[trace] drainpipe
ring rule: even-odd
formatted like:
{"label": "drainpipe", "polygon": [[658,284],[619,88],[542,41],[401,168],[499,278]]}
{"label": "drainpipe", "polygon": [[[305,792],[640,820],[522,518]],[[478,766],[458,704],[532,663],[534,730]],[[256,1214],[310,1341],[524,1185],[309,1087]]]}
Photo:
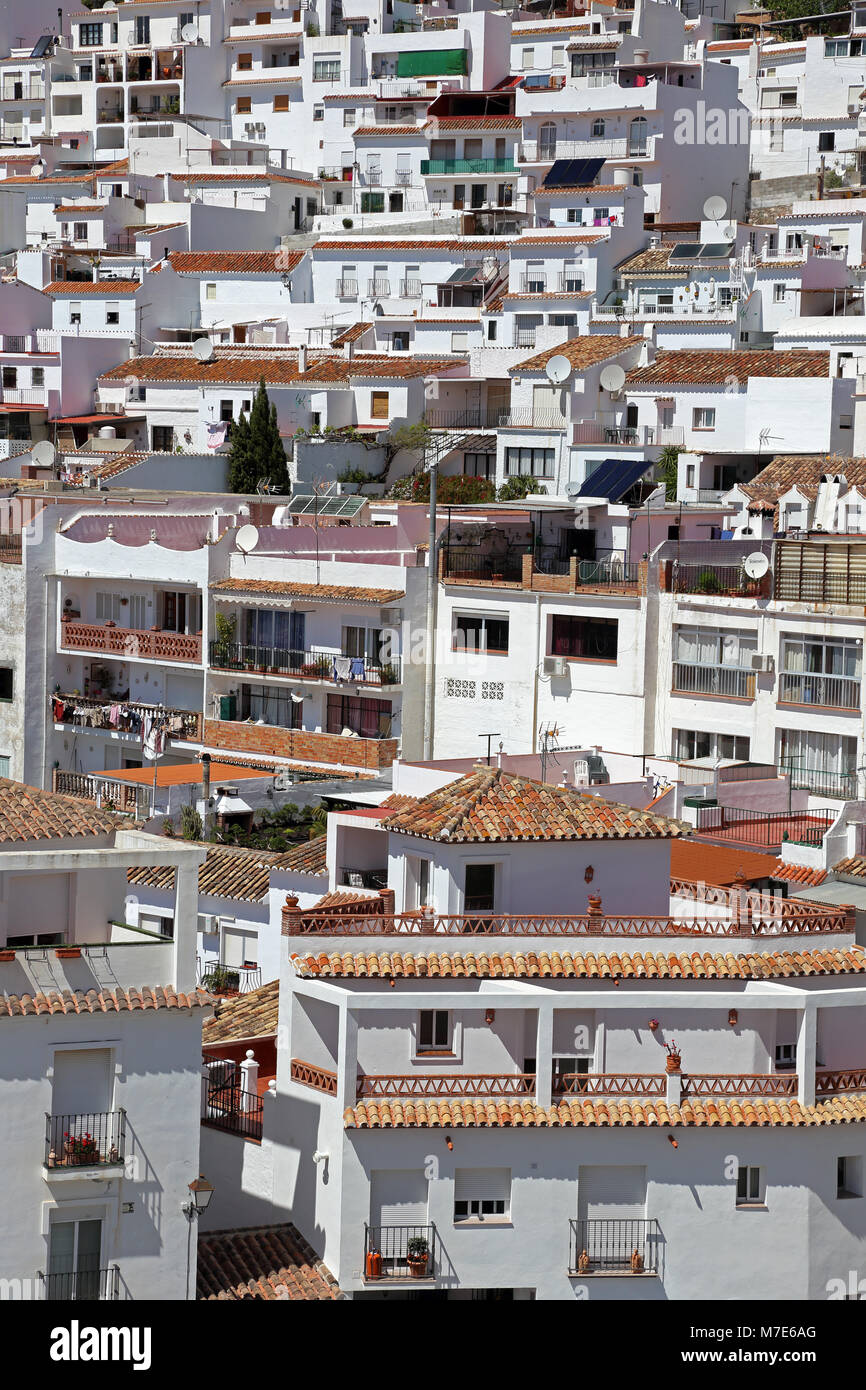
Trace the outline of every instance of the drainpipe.
{"label": "drainpipe", "polygon": [[211,819],[209,804],[210,796],[210,771],[211,755],[205,752],[201,756],[201,791],[203,803],[203,812],[202,819],[204,840],[208,838]]}
{"label": "drainpipe", "polygon": [[533,688],[532,742],[532,750],[533,754],[537,752],[537,730],[538,722],[537,718],[539,679],[539,667],[541,659],[539,652],[541,624],[541,615],[540,611],[541,595],[538,591],[535,595],[536,605],[535,654]]}
{"label": "drainpipe", "polygon": [[428,552],[429,572],[428,577],[425,669],[424,736],[424,758],[429,761],[433,756],[435,721],[435,674],[436,652],[435,648],[436,632],[436,603],[438,592],[438,559],[441,548],[448,538],[450,528],[444,528],[438,537],[435,533],[436,527],[436,481],[437,464],[431,470],[431,485],[430,540]]}

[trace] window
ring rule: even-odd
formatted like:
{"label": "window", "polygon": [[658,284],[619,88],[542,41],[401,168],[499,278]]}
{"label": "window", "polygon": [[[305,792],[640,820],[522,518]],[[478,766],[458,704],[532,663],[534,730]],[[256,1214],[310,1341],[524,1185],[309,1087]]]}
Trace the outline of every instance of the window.
{"label": "window", "polygon": [[818,152],[832,152],[835,148],[835,132],[819,132],[818,139]]}
{"label": "window", "polygon": [[95,47],[102,45],[102,39],[103,27],[102,23],[94,23],[82,23],[79,27],[79,41],[81,47]]}
{"label": "window", "polygon": [[[31,371],[31,387],[43,387],[45,383],[44,368],[40,367],[34,367]],[[849,507],[849,515],[851,509]]]}
{"label": "window", "polygon": [[326,719],[326,732],[340,734],[347,728],[364,738],[387,738],[391,736],[392,706],[389,700],[329,694],[327,698]]}
{"label": "window", "polygon": [[786,297],[787,287],[782,283],[775,283],[773,289],[773,299],[774,303],[784,302]]}
{"label": "window", "polygon": [[288,112],[290,108],[289,105],[290,99],[288,94],[279,94],[273,97],[273,112]]}
{"label": "window", "polygon": [[235,105],[236,114],[251,114],[251,97],[246,97],[238,97],[236,100],[236,107]]}
{"label": "window", "polygon": [[508,654],[509,620],[505,618],[497,618],[480,615],[459,615],[455,616],[455,622],[452,634],[452,649],[474,652],[490,652],[496,654]]}
{"label": "window", "polygon": [[836,1170],[836,1199],[847,1198],[856,1198],[862,1196],[862,1158],[858,1156],[843,1156],[837,1158]]}
{"label": "window", "polygon": [[551,67],[564,67],[566,63],[564,46],[554,46],[552,50]]}
{"label": "window", "polygon": [[371,391],[371,408],[370,413],[372,419],[383,419],[387,420],[389,417],[389,391]]}
{"label": "window", "polygon": [[464,912],[472,912],[493,911],[495,904],[495,864],[467,864],[465,869],[464,892]]}
{"label": "window", "polygon": [[454,332],[451,336],[451,352],[455,353],[468,351],[469,343],[469,337],[467,332]]}
{"label": "window", "polygon": [[242,684],[241,689],[240,711],[242,719],[261,720],[267,725],[281,728],[298,729],[302,724],[303,701],[292,700],[292,691],[287,687],[270,687],[263,685],[252,685]]}
{"label": "window", "polygon": [[244,52],[237,55],[237,67],[239,71],[247,71],[251,70],[253,65],[251,52]]}
{"label": "window", "polygon": [[102,1240],[102,1221],[98,1219],[88,1220],[53,1221],[50,1226],[46,1287],[46,1297],[54,1300],[73,1301],[98,1301],[100,1294],[100,1275]]}
{"label": "window", "polygon": [[535,52],[534,48],[522,48],[521,66],[525,69],[533,69],[535,65]]}
{"label": "window", "polygon": [[497,341],[498,327],[498,323],[494,320],[489,320],[487,326],[487,338],[489,342]]}
{"label": "window", "polygon": [[839,429],[853,429],[853,416],[849,414],[846,415],[840,415],[839,420]]}
{"label": "window", "polygon": [[313,82],[332,82],[336,83],[340,81],[340,59],[316,58],[313,64]]}
{"label": "window", "polygon": [[737,698],[753,699],[755,694],[755,676],[751,668],[751,658],[758,648],[756,633],[741,633],[731,629],[679,626],[673,632],[673,689],[689,693],[713,694]]}
{"label": "window", "polygon": [[324,121],[324,105],[314,105],[313,110],[313,121]]}
{"label": "window", "polygon": [[618,620],[566,615],[553,615],[551,619],[550,644],[549,655],[559,655],[574,659],[601,661],[617,661]]}
{"label": "window", "polygon": [[350,128],[355,126],[357,117],[355,108],[344,108],[343,113],[343,124],[344,128]]}
{"label": "window", "polygon": [[145,16],[136,16],[134,25],[135,43],[138,45],[150,44],[150,18]]}
{"label": "window", "polygon": [[392,351],[399,352],[408,352],[410,343],[410,335],[408,330],[396,331],[392,334]]}
{"label": "window", "polygon": [[506,474],[511,475],[528,475],[538,477],[553,477],[555,458],[554,448],[507,447],[505,451]]}
{"label": "window", "polygon": [[220,413],[219,418],[221,422],[231,422],[233,419],[233,402],[229,399],[222,399],[220,402]]}
{"label": "window", "polygon": [[510,1216],[511,1173],[509,1169],[476,1169],[456,1168],[455,1173],[454,1196],[454,1222],[496,1220],[508,1220]]}
{"label": "window", "polygon": [[491,453],[466,452],[463,458],[463,474],[469,476],[491,478],[495,476],[496,455]]}
{"label": "window", "polygon": [[598,116],[592,123],[590,132],[591,138],[604,138],[606,126],[604,118]]}
{"label": "window", "polygon": [[106,304],[106,325],[111,326],[115,326],[119,324],[119,302],[108,301]]}
{"label": "window", "polygon": [[714,408],[700,407],[693,408],[692,428],[698,430],[713,430],[715,427],[715,417],[716,413]]}
{"label": "window", "polygon": [[776,1071],[792,1071],[796,1069],[796,1063],[797,1047],[795,1043],[789,1044],[777,1044],[774,1049],[774,1066]]}
{"label": "window", "polygon": [[216,300],[217,294],[217,286],[215,282],[210,282],[205,284],[205,300],[212,301]]}
{"label": "window", "polygon": [[[447,1010],[421,1010],[418,1016],[417,1051],[451,1051],[451,1024],[450,1015]],[[430,861],[421,861],[429,864]]]}
{"label": "window", "polygon": [[679,761],[689,761],[712,757],[745,761],[749,760],[750,742],[749,737],[741,736],[716,734],[705,731],[698,731],[674,729],[672,733],[672,757]]}
{"label": "window", "polygon": [[88,224],[84,222],[78,222],[73,224],[73,240],[86,242],[88,239]]}
{"label": "window", "polygon": [[737,1175],[736,1206],[763,1205],[763,1196],[762,1171],[759,1167],[739,1166]]}
{"label": "window", "polygon": [[174,435],[173,426],[156,425],[151,426],[151,446],[153,450],[169,452],[173,450]]}
{"label": "window", "polygon": [[13,697],[13,668],[9,667],[0,667],[0,700],[7,702],[11,701]]}
{"label": "window", "polygon": [[270,12],[257,12],[255,16],[255,25],[269,25],[271,21],[271,17]]}
{"label": "window", "polygon": [[11,755],[0,755],[0,777],[9,777],[11,764]]}

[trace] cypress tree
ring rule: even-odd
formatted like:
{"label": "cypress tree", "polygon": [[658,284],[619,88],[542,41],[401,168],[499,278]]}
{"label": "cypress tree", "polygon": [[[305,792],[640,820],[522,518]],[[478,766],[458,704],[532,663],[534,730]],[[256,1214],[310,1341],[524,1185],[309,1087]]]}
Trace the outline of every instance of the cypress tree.
{"label": "cypress tree", "polygon": [[280,490],[288,490],[289,483],[287,461],[278,426],[276,406],[269,401],[264,379],[262,377],[253,402],[248,422],[242,412],[236,426],[232,429],[229,486],[232,492],[254,493],[260,481],[269,477],[272,487]]}
{"label": "cypress tree", "polygon": [[249,425],[242,411],[239,420],[230,427],[230,460],[228,474],[228,485],[230,492],[243,494],[254,492],[256,479],[251,470],[250,449],[250,434]]}

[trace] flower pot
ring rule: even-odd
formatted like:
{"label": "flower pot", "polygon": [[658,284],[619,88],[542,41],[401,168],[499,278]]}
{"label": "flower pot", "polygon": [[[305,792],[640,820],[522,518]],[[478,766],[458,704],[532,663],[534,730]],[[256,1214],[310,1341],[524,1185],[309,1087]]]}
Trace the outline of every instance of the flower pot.
{"label": "flower pot", "polygon": [[0,962],[10,962],[15,960],[15,951],[11,949],[2,949],[0,952]]}
{"label": "flower pot", "polygon": [[680,1073],[681,1067],[681,1054],[670,1054],[666,1057],[665,1066],[667,1074],[676,1074]]}
{"label": "flower pot", "polygon": [[423,1255],[412,1255],[408,1256],[407,1260],[411,1276],[415,1278],[424,1278],[427,1274],[429,1255],[424,1253]]}
{"label": "flower pot", "polygon": [[55,954],[57,958],[64,959],[79,958],[81,955],[81,948],[76,946],[55,948]]}

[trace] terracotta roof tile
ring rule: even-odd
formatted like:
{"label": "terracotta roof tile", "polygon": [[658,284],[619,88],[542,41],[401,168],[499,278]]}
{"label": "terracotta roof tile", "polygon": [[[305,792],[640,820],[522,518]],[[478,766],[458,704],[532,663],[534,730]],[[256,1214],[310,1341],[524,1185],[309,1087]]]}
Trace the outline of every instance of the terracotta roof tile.
{"label": "terracotta roof tile", "polygon": [[741,490],[753,499],[774,503],[794,486],[804,489],[817,490],[823,476],[829,473],[844,475],[849,488],[857,487],[866,490],[866,457],[846,457],[830,454],[808,455],[778,455],[746,484],[741,484]]}
{"label": "terracotta roof tile", "polygon": [[279,1018],[279,980],[274,980],[248,993],[216,1001],[214,1016],[204,1021],[202,1042],[204,1047],[250,1039],[267,1037],[276,1034]]}
{"label": "terracotta roof tile", "polygon": [[361,892],[337,890],[325,894],[308,909],[309,912],[338,912],[344,909],[353,908],[359,903],[371,903],[379,905],[381,910],[381,900],[375,892]]}
{"label": "terracotta roof tile", "polygon": [[857,878],[866,878],[866,857],[862,856],[853,856],[840,861],[833,866],[833,872],[835,873]]}
{"label": "terracotta roof tile", "polygon": [[305,251],[264,250],[254,251],[172,251],[167,258],[174,269],[179,274],[280,274],[294,270],[303,258]]}
{"label": "terracotta roof tile", "polygon": [[426,124],[428,128],[433,127],[440,131],[471,129],[488,130],[513,130],[518,131],[522,129],[522,118],[513,115],[483,116],[473,115],[441,117],[429,114]]}
{"label": "terracotta roof tile", "polygon": [[0,1018],[32,1016],[86,1014],[108,1014],[162,1009],[181,1010],[208,1007],[214,1003],[213,997],[203,990],[177,994],[171,986],[123,990],[51,991],[23,995],[9,994],[0,995]]}
{"label": "terracotta roof tile", "polygon": [[40,184],[39,185],[92,183],[97,178],[122,176],[128,173],[128,160],[125,158],[110,164],[77,173],[69,173],[57,172],[51,175],[12,175],[0,181],[1,186]]}
{"label": "terracotta roof tile", "polygon": [[551,358],[557,355],[565,355],[574,368],[581,370],[597,364],[631,349],[639,347],[645,340],[640,336],[621,337],[615,334],[594,334],[571,339],[549,348],[522,361],[509,369],[511,374],[543,371]]}
{"label": "terracotta roof tile", "polygon": [[416,951],[343,952],[294,954],[290,957],[296,974],[302,978],[369,979],[415,978],[422,979],[444,978],[537,979],[723,980],[754,981],[866,973],[866,956],[861,948],[854,946],[845,948],[749,953],[716,952],[668,953],[647,951],[606,953],[547,950],[466,952]]}
{"label": "terracotta roof tile", "polygon": [[565,1101],[546,1109],[527,1101],[488,1100],[410,1101],[369,1100],[346,1109],[343,1116],[346,1129],[500,1127],[579,1127],[588,1126],[639,1127],[720,1126],[751,1127],[840,1124],[866,1121],[866,1095],[853,1094],[835,1097],[812,1106],[801,1106],[798,1101],[786,1098],[725,1099],[721,1097],[685,1100],[678,1106],[659,1101],[626,1101],[617,1099]]}
{"label": "terracotta roof tile", "polygon": [[629,370],[625,385],[725,385],[732,376],[743,382],[752,377],[783,378],[817,378],[829,376],[830,352],[793,349],[789,351],[688,349],[658,352],[652,363]]}
{"label": "terracotta roof tile", "polygon": [[281,182],[318,187],[321,181],[297,175],[286,174],[275,172],[222,172],[210,170],[202,170],[196,173],[170,173],[170,180],[187,184],[210,183],[229,183],[262,184]]}
{"label": "terracotta roof tile", "polygon": [[[248,902],[260,902],[267,897],[271,868],[285,867],[290,853],[210,844],[206,860],[198,868],[198,892],[203,895]],[[131,868],[127,872],[128,884],[133,885],[168,890],[174,887],[175,871],[169,866]],[[308,848],[305,841],[302,848]]]}
{"label": "terracotta roof tile", "polygon": [[296,872],[320,876],[327,873],[326,855],[327,845],[327,834],[321,834],[310,840],[302,842],[286,852],[279,867]]}
{"label": "terracotta roof tile", "polygon": [[325,382],[344,382],[351,379],[410,379],[441,374],[466,365],[466,359],[458,357],[399,356],[369,353],[357,354],[349,361],[340,354],[309,354],[305,372],[298,371],[298,353],[286,351],[279,353],[217,347],[212,361],[200,362],[190,353],[179,354],[163,353],[133,358],[100,375],[99,380],[124,380],[132,375],[143,381],[206,382],[219,384],[236,382],[253,383],[264,377],[266,384],[275,386]]}
{"label": "terracotta roof tile", "polygon": [[774,879],[798,884],[802,886],[820,886],[827,878],[827,871],[822,868],[815,868],[784,863],[781,859],[776,862],[772,875]]}
{"label": "terracotta roof tile", "polygon": [[348,343],[353,343],[359,340],[367,331],[373,327],[371,322],[360,321],[351,325],[332,339],[331,346],[336,347],[342,346]]}
{"label": "terracotta roof tile", "polygon": [[386,604],[404,596],[404,591],[358,586],[319,584],[250,579],[224,579],[210,584],[210,591],[253,594],[257,593],[288,597],[303,597]]}
{"label": "terracotta roof tile", "polygon": [[137,293],[143,287],[139,280],[74,281],[65,280],[51,282],[45,286],[43,293],[54,296],[66,296],[73,298],[103,295],[110,298]]}
{"label": "terracotta roof tile", "polygon": [[246,1300],[281,1300],[300,1301],[335,1300],[342,1297],[336,1281],[293,1224],[243,1228],[198,1235],[197,1297],[201,1300],[241,1301]]}
{"label": "terracotta roof tile", "polygon": [[124,824],[123,818],[98,809],[84,799],[48,792],[0,776],[0,842],[24,842],[35,840],[104,836]]}
{"label": "terracotta roof tile", "polygon": [[313,248],[314,254],[324,251],[378,251],[385,250],[397,252],[404,250],[409,258],[421,250],[457,253],[462,257],[468,252],[506,250],[515,243],[513,238],[486,239],[474,237],[469,241],[451,238],[386,238],[370,239],[366,238],[334,239],[321,238]]}
{"label": "terracotta roof tile", "polygon": [[381,125],[358,127],[353,130],[353,137],[372,138],[379,139],[383,137],[395,137],[404,138],[408,136],[418,136],[423,140],[427,140],[422,126],[406,124],[404,125]]}
{"label": "terracotta roof tile", "polygon": [[727,886],[737,883],[747,883],[772,877],[777,863],[776,856],[738,848],[713,844],[696,836],[671,842],[671,878],[695,883],[702,882],[710,885]]}
{"label": "terracotta roof tile", "polygon": [[497,841],[550,841],[600,839],[667,838],[691,832],[688,825],[571,790],[504,773],[499,769],[483,767],[419,799],[413,806],[395,812],[381,822],[384,829],[422,837],[466,843]]}

